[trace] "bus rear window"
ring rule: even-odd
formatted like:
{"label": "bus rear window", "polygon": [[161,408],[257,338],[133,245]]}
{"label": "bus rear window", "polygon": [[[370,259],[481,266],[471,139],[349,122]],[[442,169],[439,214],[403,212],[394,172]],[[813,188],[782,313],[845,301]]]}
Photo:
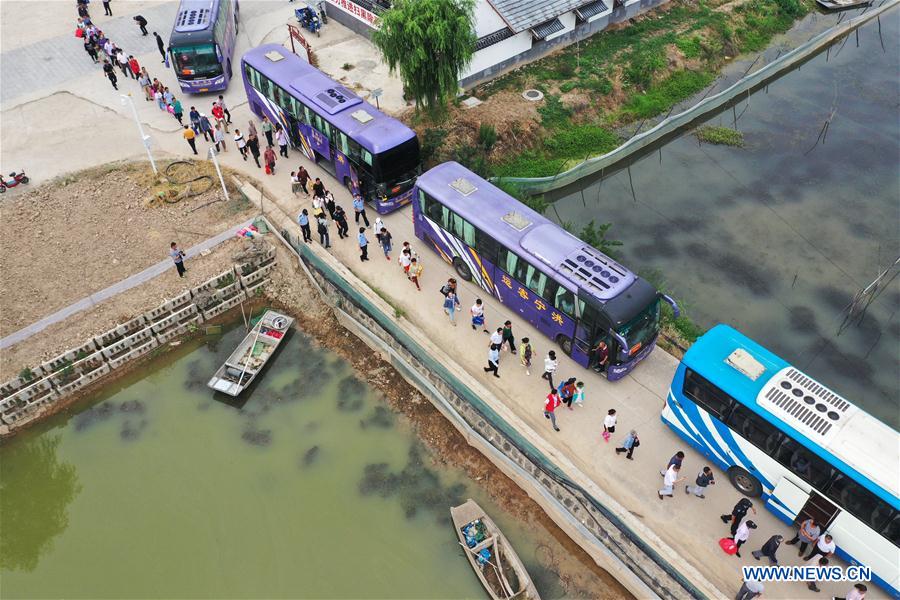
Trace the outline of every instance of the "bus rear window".
{"label": "bus rear window", "polygon": [[412,178],[417,175],[420,164],[420,155],[418,139],[415,137],[375,156],[374,169],[376,180],[380,183],[391,185],[396,182]]}
{"label": "bus rear window", "polygon": [[223,73],[222,67],[219,62],[214,44],[198,44],[200,45],[185,46],[171,49],[172,58],[178,78],[184,80],[204,79],[218,76]]}

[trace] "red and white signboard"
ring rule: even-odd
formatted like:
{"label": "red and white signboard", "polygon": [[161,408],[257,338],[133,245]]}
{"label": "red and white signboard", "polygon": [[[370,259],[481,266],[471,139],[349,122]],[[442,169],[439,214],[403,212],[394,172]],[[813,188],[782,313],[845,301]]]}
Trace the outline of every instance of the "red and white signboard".
{"label": "red and white signboard", "polygon": [[359,20],[376,29],[379,28],[379,18],[376,14],[357,4],[349,0],[329,0],[330,3]]}

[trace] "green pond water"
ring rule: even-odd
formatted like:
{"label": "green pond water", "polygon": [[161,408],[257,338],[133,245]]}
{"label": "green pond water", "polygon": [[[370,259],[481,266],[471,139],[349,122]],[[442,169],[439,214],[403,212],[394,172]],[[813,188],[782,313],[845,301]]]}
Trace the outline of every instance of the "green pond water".
{"label": "green pond water", "polygon": [[[114,385],[71,415],[60,415],[17,436],[0,447],[0,577],[4,598],[289,597],[344,598],[486,598],[459,547],[449,519],[448,507],[471,496],[489,511],[515,545],[545,598],[568,596],[596,597],[599,579],[570,558],[540,524],[518,522],[486,498],[486,491],[459,470],[437,465],[404,418],[391,412],[368,386],[354,376],[348,364],[295,330],[243,404],[229,404],[206,388],[205,382],[243,336],[240,326],[222,335],[190,343]],[[574,568],[584,589],[562,589],[557,568]]]}

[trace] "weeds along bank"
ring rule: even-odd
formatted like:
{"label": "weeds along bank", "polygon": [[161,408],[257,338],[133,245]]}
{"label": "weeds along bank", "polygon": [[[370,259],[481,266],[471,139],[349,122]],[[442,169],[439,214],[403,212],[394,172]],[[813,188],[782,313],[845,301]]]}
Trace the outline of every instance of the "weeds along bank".
{"label": "weeds along bank", "polygon": [[[412,120],[422,138],[423,156],[428,164],[454,159],[483,176],[541,177],[553,175],[589,157],[611,151],[623,141],[617,128],[662,114],[710,85],[724,65],[740,54],[763,50],[777,33],[783,33],[815,6],[813,0],[675,0],[633,19],[630,24],[614,27],[472,90],[484,104],[468,110],[455,106],[444,117],[412,116]],[[525,89],[537,89],[545,95],[541,102],[529,102],[520,96]]]}

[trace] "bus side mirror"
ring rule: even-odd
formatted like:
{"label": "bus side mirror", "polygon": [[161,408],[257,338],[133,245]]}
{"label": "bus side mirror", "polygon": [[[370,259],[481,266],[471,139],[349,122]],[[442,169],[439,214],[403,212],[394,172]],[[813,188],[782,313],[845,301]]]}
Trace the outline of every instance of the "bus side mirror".
{"label": "bus side mirror", "polygon": [[626,339],[615,331],[610,331],[611,336],[616,340],[619,346],[618,359],[623,362],[628,360],[629,354],[629,347]]}
{"label": "bus side mirror", "polygon": [[680,310],[677,304],[674,299],[667,295],[663,294],[662,293],[661,297],[665,302],[671,306],[674,314],[674,318],[676,319],[680,317]]}
{"label": "bus side mirror", "polygon": [[223,60],[223,57],[219,46],[216,44],[215,46],[217,59],[220,64]]}

